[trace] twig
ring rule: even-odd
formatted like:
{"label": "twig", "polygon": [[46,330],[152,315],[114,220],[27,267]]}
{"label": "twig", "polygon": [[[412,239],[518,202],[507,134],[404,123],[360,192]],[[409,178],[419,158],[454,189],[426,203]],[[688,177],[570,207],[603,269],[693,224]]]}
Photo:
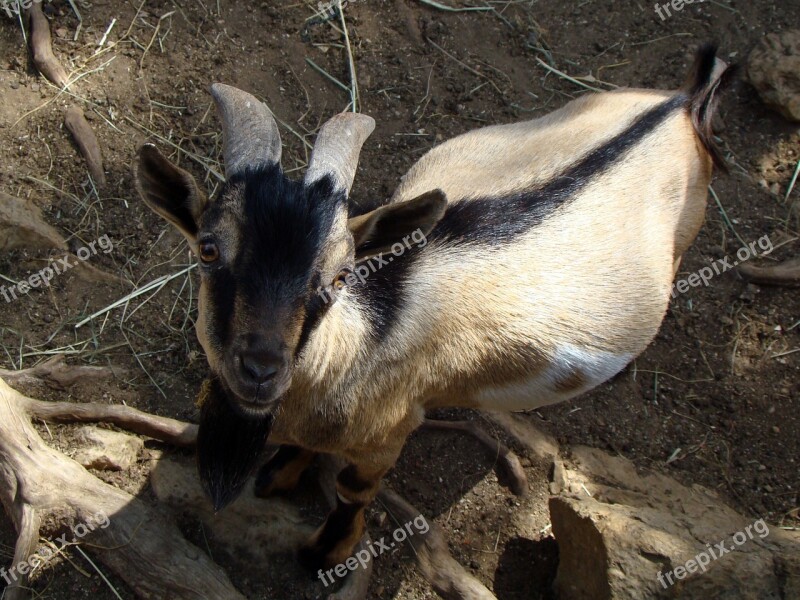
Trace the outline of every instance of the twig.
{"label": "twig", "polygon": [[321,74],[339,87],[346,92],[351,92],[350,88],[333,76],[331,75],[318,65],[310,58],[306,57],[305,59],[308,64],[317,71]]}
{"label": "twig", "polygon": [[[800,160],[798,160],[794,173],[784,198],[784,203],[788,203],[791,194],[800,175]],[[793,202],[789,207],[784,225],[785,226],[788,224],[792,214],[792,210],[795,203]]]}
{"label": "twig", "polygon": [[645,41],[641,42],[635,42],[630,44],[631,47],[634,47],[653,43],[674,37],[692,36],[694,34],[687,32],[680,32]]}
{"label": "twig", "polygon": [[580,81],[547,64],[539,58],[535,57],[536,61],[542,66],[549,71],[564,79],[589,90],[597,92],[603,92],[604,90],[591,86]]}
{"label": "twig", "polygon": [[709,191],[714,199],[721,213],[724,220],[735,236],[739,240],[743,247],[747,247],[747,243],[743,239],[737,232],[728,216],[726,211],[721,202],[718,196],[711,185],[708,186]]}
{"label": "twig", "polygon": [[434,42],[430,38],[426,38],[426,41],[470,72],[483,79],[489,82],[496,91],[502,95],[504,94],[501,89],[495,84],[493,80],[484,74],[474,69],[456,57]]}
{"label": "twig", "polygon": [[145,48],[141,57],[139,67],[142,71],[144,61],[147,54],[150,48],[154,42],[157,36],[161,26],[163,20],[174,15],[176,11],[171,11],[159,17],[154,32],[148,44]]}
{"label": "twig", "polygon": [[123,600],[117,591],[95,563],[84,553],[78,545],[76,545],[75,548],[94,569],[111,590],[114,594],[119,600]]}
{"label": "twig", "polygon": [[785,195],[784,202],[787,202],[794,188],[800,174],[800,160],[798,160],[793,176],[790,182],[789,186]]}
{"label": "twig", "polygon": [[457,12],[480,11],[491,11],[496,10],[492,7],[469,7],[455,8],[447,6],[433,0],[417,0],[421,3],[446,12]]}
{"label": "twig", "polygon": [[76,5],[74,0],[68,0],[69,3],[79,22],[74,35],[73,41],[77,41],[80,32],[82,27],[83,22],[81,14]]}
{"label": "twig", "polygon": [[98,44],[98,47],[102,47],[105,43],[110,33],[117,21],[117,19],[113,18],[110,24],[101,39]]}
{"label": "twig", "polygon": [[96,318],[118,307],[128,303],[132,299],[144,294],[157,287],[162,288],[170,281],[187,273],[196,267],[196,264],[193,264],[188,267],[178,272],[171,275],[165,275],[154,280],[144,286],[109,305],[86,318],[74,326],[76,330]]}
{"label": "twig", "polygon": [[352,51],[349,39],[348,29],[345,20],[341,2],[343,0],[337,0],[337,4],[343,30],[348,59],[351,84],[350,91],[352,110],[354,113],[358,112],[358,102],[359,96],[355,68]]}

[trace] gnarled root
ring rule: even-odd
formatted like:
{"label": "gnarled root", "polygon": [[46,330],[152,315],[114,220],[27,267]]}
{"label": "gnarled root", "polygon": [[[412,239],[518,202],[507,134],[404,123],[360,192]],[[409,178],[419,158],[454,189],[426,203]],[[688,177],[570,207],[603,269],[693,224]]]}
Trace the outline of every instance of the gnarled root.
{"label": "gnarled root", "polygon": [[[16,600],[26,597],[27,574],[20,573],[19,565],[45,562],[33,555],[43,523],[48,523],[48,536],[72,525],[76,537],[81,525],[97,557],[142,597],[202,600],[208,598],[243,599],[222,570],[199,549],[186,541],[174,524],[133,496],[99,480],[74,461],[47,446],[33,427],[30,418],[46,414],[66,416],[69,412],[63,407],[33,400],[22,395],[0,380],[0,500],[14,523],[19,535],[9,576],[14,580],[6,596]],[[104,420],[102,410],[90,416],[92,405],[69,405],[84,410],[81,420]],[[109,519],[107,526],[86,530],[101,514]],[[142,420],[131,413],[120,419],[120,424],[141,424]],[[150,423],[150,429],[170,431],[169,427]],[[93,408],[125,408],[96,406]]]}
{"label": "gnarled root", "polygon": [[[429,582],[435,591],[446,600],[496,600],[495,596],[479,581],[465,570],[451,555],[444,535],[440,527],[429,521],[430,529],[424,534],[417,534],[408,538],[408,542],[414,547],[416,561],[423,575]],[[383,488],[378,497],[399,523],[410,522],[419,517],[420,512],[395,492],[387,488]]]}
{"label": "gnarled root", "polygon": [[497,462],[498,474],[498,479],[508,483],[510,489],[516,496],[524,496],[528,490],[528,483],[526,474],[516,454],[499,441],[487,433],[472,421],[449,421],[430,419],[425,419],[422,428],[436,430],[459,431],[472,436],[485,446],[489,452]]}
{"label": "gnarled root", "polygon": [[[115,373],[108,369],[65,365],[63,358],[57,357],[26,371],[0,371],[0,499],[19,532],[13,567],[29,559],[35,550],[43,522],[48,524],[47,535],[56,533],[52,524],[62,528],[92,522],[96,514],[108,515],[108,527],[95,527],[86,537],[97,557],[142,597],[198,600],[208,598],[243,599],[222,570],[197,548],[185,540],[175,525],[134,497],[97,479],[74,461],[46,446],[31,424],[32,417],[57,422],[107,422],[173,445],[190,447],[196,444],[198,426],[141,412],[128,406],[39,401],[29,398],[10,388],[2,378],[19,383],[44,382],[59,388],[68,387],[82,377],[106,377]],[[441,529],[431,522],[428,532],[410,537],[421,572],[443,598],[456,600],[494,600],[492,593],[453,559]],[[366,597],[373,566],[371,562],[351,572],[340,589],[328,596],[328,600],[361,600]],[[393,491],[383,488],[378,497],[399,522],[409,522],[419,517],[420,512]],[[320,482],[330,504],[335,503],[336,477],[344,464],[328,456],[321,456]],[[27,577],[17,574],[16,582],[6,591],[6,597],[15,600],[25,598]],[[370,538],[365,534],[355,551],[369,548]],[[492,439],[497,455],[504,455],[503,446]]]}
{"label": "gnarled root", "polygon": [[739,271],[744,278],[756,284],[788,286],[800,285],[800,258],[796,258],[773,266],[765,267],[760,267],[752,265],[748,263],[744,263],[738,267]]}
{"label": "gnarled root", "polygon": [[53,53],[49,22],[43,13],[41,2],[33,2],[28,12],[31,50],[34,64],[38,71],[58,87],[63,88],[68,82],[68,76],[66,71]]}

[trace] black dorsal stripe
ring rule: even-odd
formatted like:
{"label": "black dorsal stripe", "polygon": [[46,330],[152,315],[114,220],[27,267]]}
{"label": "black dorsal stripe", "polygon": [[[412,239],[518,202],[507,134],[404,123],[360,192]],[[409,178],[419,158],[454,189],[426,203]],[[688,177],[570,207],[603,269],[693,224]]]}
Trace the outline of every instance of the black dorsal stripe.
{"label": "black dorsal stripe", "polygon": [[428,240],[440,240],[450,244],[473,244],[494,245],[511,242],[542,222],[571,199],[594,179],[609,169],[675,111],[686,106],[688,99],[683,93],[678,95],[642,114],[627,129],[593,150],[557,176],[542,186],[497,198],[485,197],[466,199],[450,206],[430,235]]}
{"label": "black dorsal stripe", "polygon": [[[537,188],[501,197],[481,197],[464,200],[450,206],[443,217],[428,236],[428,241],[448,245],[480,245],[490,247],[512,242],[556,212],[594,179],[609,169],[676,111],[687,107],[688,97],[681,93],[640,115],[628,128],[593,150],[550,181]],[[367,306],[374,338],[379,341],[386,338],[394,325],[408,294],[413,294],[407,283],[420,251],[414,248],[370,276],[364,286],[357,286],[361,302]]]}

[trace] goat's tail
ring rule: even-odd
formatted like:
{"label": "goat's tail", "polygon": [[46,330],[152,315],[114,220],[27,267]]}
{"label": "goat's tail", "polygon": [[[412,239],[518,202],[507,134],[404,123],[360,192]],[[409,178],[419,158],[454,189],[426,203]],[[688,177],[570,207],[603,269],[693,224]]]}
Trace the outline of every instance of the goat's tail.
{"label": "goat's tail", "polygon": [[712,121],[718,104],[718,93],[729,85],[739,69],[736,65],[730,66],[716,56],[717,50],[717,44],[705,43],[697,52],[694,63],[689,77],[683,88],[688,97],[688,107],[693,126],[700,140],[712,159],[716,167],[723,171],[728,170],[721,152],[713,138]]}

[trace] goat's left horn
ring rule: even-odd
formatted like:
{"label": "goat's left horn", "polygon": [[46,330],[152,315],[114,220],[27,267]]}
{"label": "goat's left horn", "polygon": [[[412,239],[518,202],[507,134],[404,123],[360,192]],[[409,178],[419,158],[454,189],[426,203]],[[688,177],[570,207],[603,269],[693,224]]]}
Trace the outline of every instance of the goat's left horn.
{"label": "goat's left horn", "polygon": [[277,124],[268,107],[252,95],[231,86],[217,83],[211,86],[211,93],[215,102],[223,127],[223,149],[226,178],[243,171],[248,167],[253,167],[269,164],[280,163],[281,153],[281,140]]}
{"label": "goat's left horn", "polygon": [[318,180],[327,175],[331,176],[337,189],[343,189],[348,195],[354,180],[360,152],[364,143],[375,128],[375,122],[373,118],[363,114],[349,112],[338,114],[325,123],[319,132],[304,180],[308,184]]}

